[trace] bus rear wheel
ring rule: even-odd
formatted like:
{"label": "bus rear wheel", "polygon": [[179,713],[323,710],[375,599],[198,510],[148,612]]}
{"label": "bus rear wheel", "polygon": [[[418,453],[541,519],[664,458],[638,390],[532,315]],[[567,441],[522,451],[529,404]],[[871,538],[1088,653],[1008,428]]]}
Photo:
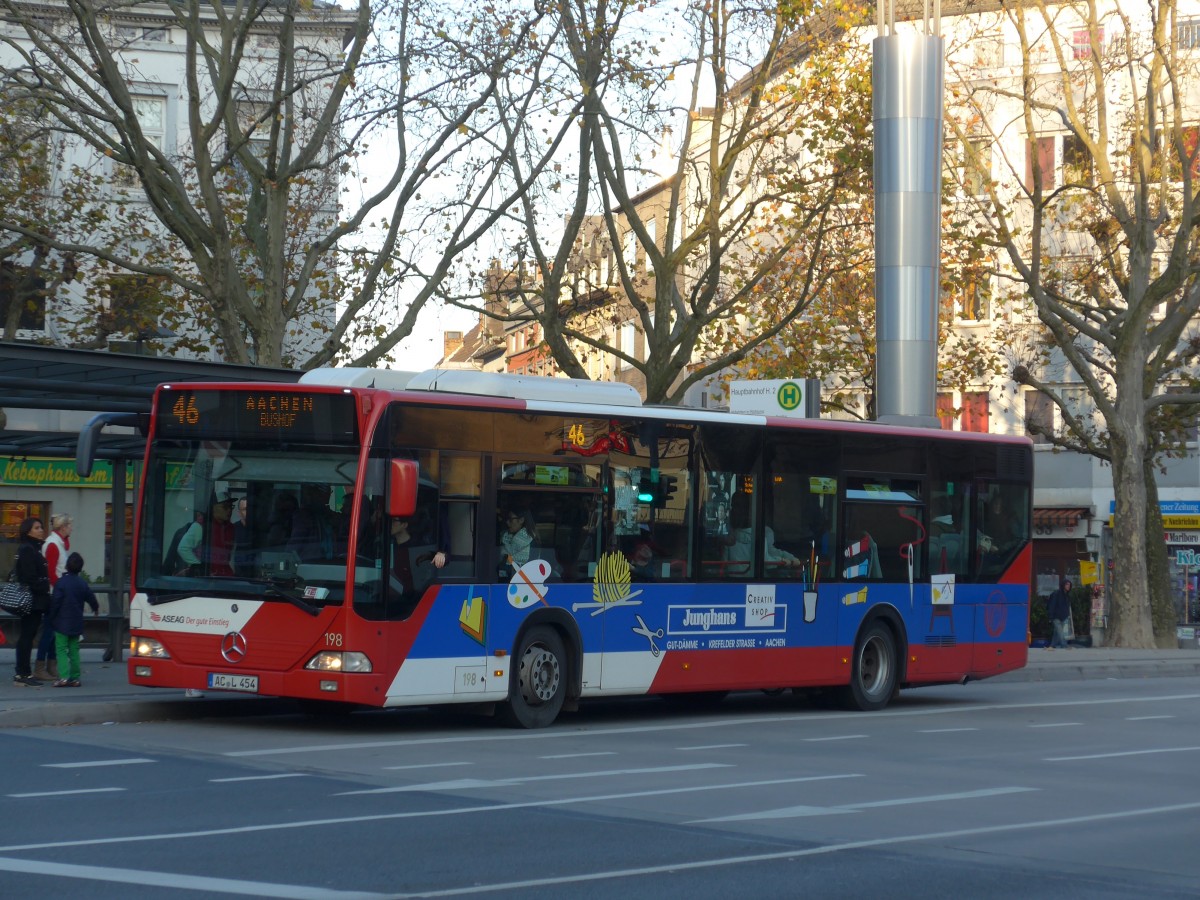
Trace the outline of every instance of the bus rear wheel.
{"label": "bus rear wheel", "polygon": [[867,627],[855,645],[850,685],[842,690],[843,705],[849,709],[864,711],[875,711],[883,709],[894,696],[897,686],[898,666],[895,640],[890,629],[881,623],[877,622]]}
{"label": "bus rear wheel", "polygon": [[562,639],[555,629],[545,626],[537,626],[524,633],[516,657],[509,702],[503,709],[503,717],[507,724],[515,727],[530,728],[546,727],[553,723],[562,708],[566,693],[566,654]]}

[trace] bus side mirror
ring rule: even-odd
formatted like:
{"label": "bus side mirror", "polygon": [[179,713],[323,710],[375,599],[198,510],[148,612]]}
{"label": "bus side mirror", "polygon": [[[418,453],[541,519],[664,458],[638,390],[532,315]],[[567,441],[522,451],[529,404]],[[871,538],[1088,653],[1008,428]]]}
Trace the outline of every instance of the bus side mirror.
{"label": "bus side mirror", "polygon": [[419,473],[419,465],[415,460],[403,459],[393,459],[390,463],[390,474],[388,487],[387,512],[390,517],[405,517],[413,515],[416,509],[417,489]]}

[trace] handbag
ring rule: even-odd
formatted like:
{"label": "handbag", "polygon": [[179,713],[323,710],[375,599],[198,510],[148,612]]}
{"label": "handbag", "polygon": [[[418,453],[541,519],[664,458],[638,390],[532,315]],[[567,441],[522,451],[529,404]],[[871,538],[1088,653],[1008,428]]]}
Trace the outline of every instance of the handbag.
{"label": "handbag", "polygon": [[24,616],[31,612],[33,603],[32,593],[28,587],[17,581],[13,571],[7,581],[0,585],[0,608],[17,616]]}

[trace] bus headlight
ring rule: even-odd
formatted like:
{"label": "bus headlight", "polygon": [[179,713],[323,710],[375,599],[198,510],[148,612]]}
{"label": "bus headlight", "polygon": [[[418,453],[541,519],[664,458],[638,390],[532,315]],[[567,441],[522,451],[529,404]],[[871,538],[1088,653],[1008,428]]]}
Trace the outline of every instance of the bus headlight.
{"label": "bus headlight", "polygon": [[131,641],[131,652],[133,656],[137,657],[165,659],[170,658],[169,654],[158,640],[144,637],[134,637]]}
{"label": "bus headlight", "polygon": [[368,657],[364,653],[348,651],[339,652],[329,651],[322,651],[317,654],[305,665],[305,669],[332,672],[365,673],[372,671],[372,666]]}

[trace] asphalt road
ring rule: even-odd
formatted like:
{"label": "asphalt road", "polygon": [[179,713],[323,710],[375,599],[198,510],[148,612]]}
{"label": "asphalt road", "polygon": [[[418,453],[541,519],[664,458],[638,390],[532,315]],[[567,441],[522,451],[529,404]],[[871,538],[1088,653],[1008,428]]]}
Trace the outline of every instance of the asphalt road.
{"label": "asphalt road", "polygon": [[321,898],[489,895],[504,897],[1052,897],[1196,897],[1199,878],[1200,677],[1045,682],[998,682],[906,692],[883,713],[851,715],[760,695],[738,695],[709,710],[678,710],[656,699],[592,705],[543,731],[507,731],[486,720],[451,712],[380,712],[321,722],[290,714],[50,728],[0,729],[4,782],[0,836],[0,897],[31,897],[56,892],[99,898],[218,896]]}

